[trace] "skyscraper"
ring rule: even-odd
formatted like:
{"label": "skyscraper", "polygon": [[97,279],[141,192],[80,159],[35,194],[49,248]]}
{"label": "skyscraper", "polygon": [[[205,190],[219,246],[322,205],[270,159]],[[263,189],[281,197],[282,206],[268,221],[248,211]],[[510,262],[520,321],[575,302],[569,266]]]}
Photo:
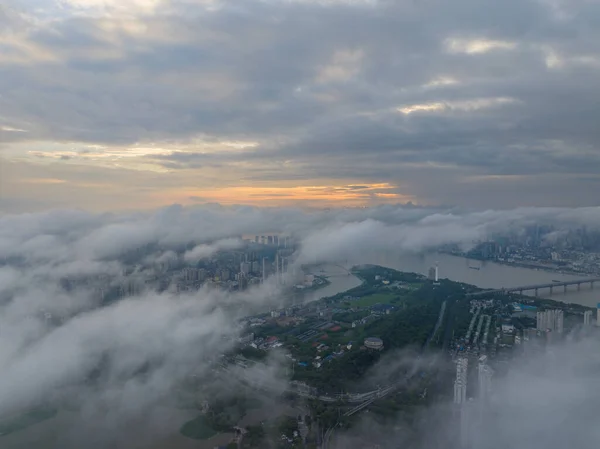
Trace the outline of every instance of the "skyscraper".
{"label": "skyscraper", "polygon": [[584,326],[591,326],[592,314],[593,316],[592,311],[585,311],[583,317],[583,322]]}
{"label": "skyscraper", "polygon": [[487,363],[487,356],[483,355],[479,359],[478,367],[479,399],[482,403],[486,403],[489,399],[491,388],[491,382],[493,371],[491,367]]}
{"label": "skyscraper", "polygon": [[286,273],[287,269],[287,260],[285,257],[281,257],[280,260],[281,265],[280,274],[280,280],[283,285],[284,282],[284,273]]}
{"label": "skyscraper", "polygon": [[456,377],[454,385],[454,404],[462,404],[466,402],[467,383],[468,361],[467,357],[459,357],[457,361],[456,373]]}

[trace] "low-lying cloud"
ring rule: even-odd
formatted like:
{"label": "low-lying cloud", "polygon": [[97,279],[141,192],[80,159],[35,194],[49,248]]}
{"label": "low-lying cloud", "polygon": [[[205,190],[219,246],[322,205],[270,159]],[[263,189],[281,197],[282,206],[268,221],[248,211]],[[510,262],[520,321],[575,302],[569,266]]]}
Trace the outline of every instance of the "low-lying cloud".
{"label": "low-lying cloud", "polygon": [[233,238],[229,239],[220,240],[212,244],[204,244],[195,246],[192,250],[186,251],[183,257],[186,262],[196,262],[205,258],[209,257],[222,250],[228,250],[240,248],[243,243],[241,239],[236,239]]}
{"label": "low-lying cloud", "polygon": [[[454,449],[474,448],[493,449],[508,447],[560,449],[570,444],[574,447],[590,448],[600,444],[600,434],[595,423],[598,398],[598,375],[600,371],[600,358],[594,348],[598,345],[600,335],[594,333],[578,341],[572,340],[543,349],[539,352],[522,354],[515,350],[513,359],[505,363],[507,375],[495,375],[492,379],[492,395],[486,405],[477,398],[477,384],[471,390],[474,398],[467,403],[462,414],[451,398],[418,408],[406,415],[381,421],[364,414],[351,431],[338,431],[332,446],[336,449],[357,449],[365,447],[366,442],[377,442],[384,449],[390,448],[425,449],[442,446]],[[470,382],[477,383],[476,374]]]}
{"label": "low-lying cloud", "polygon": [[[210,378],[210,361],[233,346],[241,330],[237,321],[246,315],[281,305],[280,287],[270,281],[242,292],[227,292],[206,288],[179,294],[144,289],[112,304],[103,304],[98,295],[97,281],[123,283],[128,270],[142,275],[153,264],[211,259],[218,251],[243,247],[241,236],[264,235],[275,232],[289,235],[296,252],[289,259],[290,264],[339,261],[347,258],[359,262],[364,253],[381,251],[416,252],[431,250],[444,243],[468,246],[497,232],[517,232],[536,223],[555,225],[557,232],[586,224],[588,230],[600,229],[600,208],[571,209],[527,209],[475,212],[386,205],[378,208],[304,212],[296,209],[267,209],[212,206],[185,208],[174,206],[149,213],[95,215],[79,211],[0,216],[0,416],[17,412],[43,402],[70,403],[92,416],[107,407],[117,414],[133,419],[141,411],[165,402],[173,386],[189,373]],[[98,429],[117,432],[114,421],[98,419]],[[272,370],[264,368],[259,374],[281,380]]]}

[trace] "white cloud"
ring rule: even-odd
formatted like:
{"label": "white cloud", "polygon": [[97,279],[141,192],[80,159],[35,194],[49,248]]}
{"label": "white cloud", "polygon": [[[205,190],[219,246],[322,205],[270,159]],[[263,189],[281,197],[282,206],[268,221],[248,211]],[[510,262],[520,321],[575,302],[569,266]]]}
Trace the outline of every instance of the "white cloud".
{"label": "white cloud", "polygon": [[239,248],[243,242],[239,239],[235,239],[225,239],[217,241],[212,244],[204,244],[195,246],[192,250],[187,251],[184,255],[184,260],[191,262],[196,262],[202,259],[208,258],[222,250],[229,250]]}
{"label": "white cloud", "polygon": [[360,70],[362,61],[365,55],[363,51],[359,49],[357,50],[339,50],[334,53],[329,64],[321,68],[316,78],[316,83],[331,83],[348,81],[357,75]]}
{"label": "white cloud", "polygon": [[[201,375],[207,374],[208,366],[200,359],[215,356],[227,349],[239,330],[235,320],[279,299],[275,288],[268,283],[243,293],[201,290],[193,294],[178,296],[148,292],[101,308],[91,285],[83,284],[69,291],[60,286],[60,279],[99,279],[102,275],[120,282],[124,255],[138,252],[147,264],[153,261],[144,252],[144,247],[158,261],[178,260],[183,246],[193,242],[203,242],[186,253],[184,259],[192,262],[223,249],[237,248],[240,244],[239,235],[265,234],[279,230],[296,236],[300,241],[297,263],[348,260],[359,263],[368,254],[379,251],[418,252],[446,243],[465,244],[499,231],[516,230],[536,222],[553,223],[559,230],[584,223],[589,230],[600,229],[600,208],[571,209],[529,208],[460,214],[448,211],[390,206],[371,209],[354,209],[306,213],[298,210],[208,206],[188,209],[173,207],[146,214],[115,214],[93,215],[78,211],[61,211],[0,217],[0,252],[3,264],[0,268],[0,326],[5,337],[0,348],[0,416],[34,404],[42,397],[77,400],[93,411],[111,405],[116,415],[132,416],[164,399],[174,382],[192,369]],[[84,382],[91,371],[104,366],[97,390]],[[148,365],[152,369],[141,379],[134,374]],[[43,313],[50,313],[56,321],[47,321]],[[121,408],[123,396],[131,407]]]}
{"label": "white cloud", "polygon": [[518,47],[516,42],[498,40],[490,40],[481,38],[476,39],[449,38],[445,40],[445,46],[450,53],[482,54],[497,50],[513,50]]}
{"label": "white cloud", "polygon": [[443,86],[449,86],[458,84],[459,82],[456,78],[448,76],[442,76],[434,78],[432,80],[427,83],[423,85],[423,87],[428,88],[435,88]]}
{"label": "white cloud", "polygon": [[23,133],[27,132],[27,130],[19,128],[17,128],[9,126],[0,126],[0,131],[9,132],[14,132]]}
{"label": "white cloud", "polygon": [[407,115],[416,112],[434,112],[457,111],[469,112],[483,109],[487,109],[504,105],[518,103],[517,99],[505,97],[496,97],[492,98],[480,98],[465,100],[454,101],[432,102],[428,103],[407,105],[397,108],[397,111]]}

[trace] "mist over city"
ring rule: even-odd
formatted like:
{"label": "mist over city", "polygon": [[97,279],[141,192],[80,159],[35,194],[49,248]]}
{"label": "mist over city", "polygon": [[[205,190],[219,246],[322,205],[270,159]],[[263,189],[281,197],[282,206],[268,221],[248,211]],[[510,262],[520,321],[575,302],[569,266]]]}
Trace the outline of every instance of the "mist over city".
{"label": "mist over city", "polygon": [[[185,425],[230,401],[261,398],[259,410],[249,409],[217,433],[243,447],[282,445],[362,448],[375,438],[380,447],[432,447],[444,441],[453,447],[499,447],[487,435],[513,425],[502,445],[531,440],[554,418],[564,424],[551,427],[584,438],[592,413],[569,412],[576,405],[593,407],[596,361],[589,353],[595,342],[595,296],[589,285],[568,283],[600,277],[600,213],[595,208],[559,209],[524,208],[513,210],[473,212],[411,206],[381,206],[369,209],[315,211],[210,205],[191,207],[172,206],[151,212],[100,214],[69,210],[3,216],[0,220],[0,283],[2,344],[0,390],[3,438],[11,448],[31,444],[53,447],[186,447]],[[506,281],[501,272],[492,276],[500,284],[484,286],[491,292],[445,278],[455,264],[478,277],[495,266],[516,272]],[[496,289],[544,283],[547,291],[504,293]],[[479,390],[481,365],[491,372],[485,406]],[[280,420],[291,415],[297,427],[282,441]],[[465,379],[458,378],[454,367],[466,359]],[[465,382],[464,396],[452,397],[456,382]],[[540,325],[538,315],[547,309],[553,316]],[[546,432],[549,447],[562,440]],[[212,444],[212,439],[187,439],[192,442]],[[537,415],[534,410],[539,405],[549,414]],[[561,293],[549,295],[550,284]],[[238,425],[247,418],[248,430]]]}
{"label": "mist over city", "polygon": [[600,373],[600,179],[600,3],[596,0],[7,0],[0,4],[0,449],[409,449],[592,448],[600,445],[596,421]]}

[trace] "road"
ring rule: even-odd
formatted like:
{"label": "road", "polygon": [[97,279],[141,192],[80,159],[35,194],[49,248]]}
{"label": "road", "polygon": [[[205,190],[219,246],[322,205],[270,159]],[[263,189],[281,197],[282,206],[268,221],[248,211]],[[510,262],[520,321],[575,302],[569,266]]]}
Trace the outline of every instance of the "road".
{"label": "road", "polygon": [[[406,384],[420,371],[416,368],[413,375],[402,379],[382,389],[373,390],[373,391],[369,393],[371,396],[352,409],[343,414],[348,417],[366,408],[378,399],[384,397],[391,392]],[[427,350],[431,341],[438,331],[443,321],[448,300],[444,300],[441,306],[437,321],[432,332],[421,349],[421,353],[418,357],[414,367],[417,368],[418,359],[419,361]],[[336,425],[328,429],[325,434],[321,448],[324,449],[329,449],[329,445],[337,423]]]}
{"label": "road", "polygon": [[427,348],[439,329],[443,321],[447,303],[446,299],[442,304],[434,330],[428,338],[425,344],[425,348]]}

